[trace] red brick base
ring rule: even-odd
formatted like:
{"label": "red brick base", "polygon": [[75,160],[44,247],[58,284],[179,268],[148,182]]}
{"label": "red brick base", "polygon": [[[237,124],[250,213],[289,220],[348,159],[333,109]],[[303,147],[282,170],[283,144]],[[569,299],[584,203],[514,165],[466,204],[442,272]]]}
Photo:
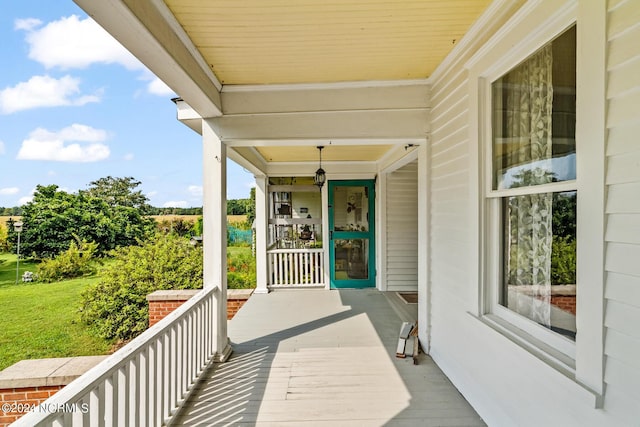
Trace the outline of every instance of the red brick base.
{"label": "red brick base", "polygon": [[564,311],[571,313],[574,315],[576,314],[576,295],[572,296],[551,296],[551,304],[559,308]]}
{"label": "red brick base", "polygon": [[[22,416],[31,408],[40,404],[65,386],[63,384],[58,386],[51,386],[29,387],[0,389],[0,405],[2,405],[0,412],[0,427],[5,427],[12,423]],[[9,412],[5,412],[8,408]]]}
{"label": "red brick base", "polygon": [[[157,291],[146,297],[149,302],[149,327],[154,325],[169,314],[179,307],[199,290],[190,290],[188,291]],[[227,301],[227,320],[231,320],[247,300],[251,293],[251,290],[228,290]]]}
{"label": "red brick base", "polygon": [[153,326],[159,321],[165,317],[176,309],[183,304],[186,300],[181,301],[149,301],[149,327]]}

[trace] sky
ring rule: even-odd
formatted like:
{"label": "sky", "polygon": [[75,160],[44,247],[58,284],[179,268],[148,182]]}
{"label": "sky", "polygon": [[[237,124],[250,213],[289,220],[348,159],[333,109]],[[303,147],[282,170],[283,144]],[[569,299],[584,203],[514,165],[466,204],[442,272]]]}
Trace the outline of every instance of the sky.
{"label": "sky", "polygon": [[[0,207],[19,206],[31,200],[36,185],[57,184],[63,191],[72,192],[87,188],[90,182],[106,176],[121,177],[131,176],[143,183],[139,187],[155,207],[196,207],[202,205],[202,146],[201,137],[176,119],[176,108],[171,99],[176,95],[70,0],[0,0]],[[228,199],[248,198],[254,180],[252,175],[230,160],[228,166]]]}

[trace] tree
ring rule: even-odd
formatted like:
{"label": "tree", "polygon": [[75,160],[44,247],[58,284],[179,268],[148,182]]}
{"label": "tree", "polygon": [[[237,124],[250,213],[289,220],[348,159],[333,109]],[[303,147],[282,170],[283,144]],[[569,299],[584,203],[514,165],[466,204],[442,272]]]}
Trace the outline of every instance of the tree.
{"label": "tree", "polygon": [[80,192],[100,199],[106,202],[110,207],[128,207],[138,209],[143,215],[148,215],[152,207],[148,203],[148,199],[141,191],[135,189],[142,183],[131,177],[116,178],[109,176],[91,182],[88,189]]}
{"label": "tree", "polygon": [[98,253],[102,254],[117,247],[134,244],[154,230],[154,220],[144,217],[140,208],[124,205],[109,198],[105,200],[99,197],[93,196],[87,191],[82,191],[77,194],[73,194],[62,191],[55,185],[37,186],[33,200],[23,207],[23,219],[24,227],[22,245],[25,254],[32,254],[38,258],[51,258],[68,249],[71,242],[78,239],[99,244]]}
{"label": "tree", "polygon": [[250,191],[250,196],[246,211],[247,219],[248,224],[252,224],[255,218],[256,212],[256,191],[255,187],[252,187]]}

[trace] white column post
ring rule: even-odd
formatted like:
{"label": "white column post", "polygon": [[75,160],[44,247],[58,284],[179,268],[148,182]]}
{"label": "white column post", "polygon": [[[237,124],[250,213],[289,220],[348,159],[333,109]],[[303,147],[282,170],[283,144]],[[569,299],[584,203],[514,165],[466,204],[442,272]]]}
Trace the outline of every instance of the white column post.
{"label": "white column post", "polygon": [[429,152],[428,141],[418,147],[418,254],[418,321],[419,339],[425,353],[429,353],[430,347],[430,308],[431,301],[429,277],[430,272],[429,253],[430,241],[429,224],[430,220],[429,209]]}
{"label": "white column post", "polygon": [[219,362],[225,361],[231,353],[227,331],[227,265],[226,258],[227,254],[226,177],[226,146],[215,133],[208,119],[203,119],[202,124],[203,153],[203,279],[205,288],[214,287],[219,288],[215,295],[216,300],[214,318],[215,360]]}
{"label": "white column post", "polygon": [[264,176],[256,176],[255,180],[256,182],[255,198],[256,232],[256,263],[257,285],[254,293],[259,294],[269,293],[267,286],[268,282],[267,236],[268,226],[268,211],[267,207],[268,197],[268,178]]}

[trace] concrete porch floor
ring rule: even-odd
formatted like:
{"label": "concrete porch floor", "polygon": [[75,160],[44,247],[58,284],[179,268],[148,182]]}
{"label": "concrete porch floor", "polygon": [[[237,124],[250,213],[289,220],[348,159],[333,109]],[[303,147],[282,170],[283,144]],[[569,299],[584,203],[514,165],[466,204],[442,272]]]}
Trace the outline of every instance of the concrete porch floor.
{"label": "concrete porch floor", "polygon": [[223,425],[298,426],[302,425],[379,426],[484,426],[482,420],[430,358],[421,353],[419,366],[413,365],[412,360],[395,358],[395,351],[403,314],[385,294],[374,290],[281,290],[266,294],[253,295],[228,325],[234,352],[228,362],[214,366],[207,372],[175,421],[175,425]]}

